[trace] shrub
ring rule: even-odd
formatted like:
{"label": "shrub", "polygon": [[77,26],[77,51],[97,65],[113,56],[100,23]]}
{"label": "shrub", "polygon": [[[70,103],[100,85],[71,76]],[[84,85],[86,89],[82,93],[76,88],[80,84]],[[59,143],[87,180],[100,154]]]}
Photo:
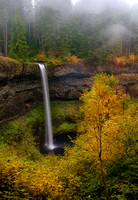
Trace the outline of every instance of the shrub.
{"label": "shrub", "polygon": [[130,62],[133,63],[135,62],[135,56],[132,52],[132,54],[130,54],[129,59]]}
{"label": "shrub", "polygon": [[1,187],[1,197],[4,199],[8,199],[12,198],[17,199],[41,199],[42,197],[45,199],[51,198],[54,199],[58,197],[59,197],[60,200],[60,196],[62,193],[62,186],[61,182],[58,178],[57,173],[57,167],[58,161],[56,157],[52,156],[48,156],[46,160],[41,154],[34,163],[32,160],[28,160],[26,157],[21,155],[19,157],[17,150],[11,146],[5,145],[1,145],[0,156],[0,163],[1,163],[0,167],[1,177],[0,175]]}
{"label": "shrub", "polygon": [[128,57],[124,56],[120,54],[112,54],[108,56],[108,62],[110,62],[114,64],[119,67],[122,67],[126,65],[126,64],[131,62],[132,63],[136,62],[135,61],[135,57],[134,54],[132,54]]}
{"label": "shrub", "polygon": [[115,61],[114,59],[115,65],[116,65],[120,67],[125,66],[127,62],[126,61],[125,57],[123,56],[119,57],[115,57]]}
{"label": "shrub", "polygon": [[40,53],[38,54],[37,54],[35,59],[33,60],[35,61],[42,62],[46,62],[46,55],[44,53]]}
{"label": "shrub", "polygon": [[56,66],[64,64],[63,63],[62,59],[59,57],[50,57],[52,58],[47,58],[46,63],[48,66]]}
{"label": "shrub", "polygon": [[78,56],[73,55],[69,58],[69,63],[72,64],[76,64],[81,60],[76,57]]}
{"label": "shrub", "polygon": [[[10,136],[11,133],[12,137],[7,136],[8,139],[12,139],[8,145],[4,139],[0,146],[0,180],[1,184],[0,189],[0,194],[2,199],[37,199],[47,199],[52,200],[59,199],[63,200],[72,199],[76,200],[89,199],[121,199],[128,200],[137,198],[137,159],[136,155],[137,147],[137,140],[136,136],[137,132],[136,113],[136,106],[132,101],[130,107],[122,105],[129,103],[129,98],[124,95],[120,92],[116,93],[115,89],[116,81],[113,76],[108,76],[104,74],[96,75],[93,88],[89,92],[85,91],[81,98],[82,104],[80,112],[81,117],[79,125],[79,133],[77,137],[74,141],[73,147],[65,147],[65,156],[55,156],[54,154],[42,155],[41,154],[35,144],[35,138],[33,135],[32,127],[33,119],[41,121],[43,117],[40,113],[43,111],[36,109],[34,112],[30,111],[15,124],[7,128]],[[66,120],[66,116],[76,112],[78,107],[75,109],[74,105],[65,103],[57,107],[57,103],[52,115],[57,115],[58,119],[67,111],[66,115],[62,117]],[[67,123],[64,123],[62,128],[70,128]],[[14,130],[19,133],[14,134]],[[110,198],[106,198],[108,193]],[[100,148],[102,148],[102,152],[100,152]],[[6,137],[3,133],[3,137]]]}

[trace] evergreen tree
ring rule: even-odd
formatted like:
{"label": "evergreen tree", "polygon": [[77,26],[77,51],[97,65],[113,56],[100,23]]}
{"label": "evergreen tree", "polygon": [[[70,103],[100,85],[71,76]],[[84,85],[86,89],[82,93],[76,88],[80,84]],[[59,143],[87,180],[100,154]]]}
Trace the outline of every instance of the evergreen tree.
{"label": "evergreen tree", "polygon": [[75,19],[75,22],[73,19],[73,21],[70,25],[68,29],[69,29],[69,37],[68,41],[69,45],[68,46],[70,47],[70,51],[72,55],[75,55],[80,58],[86,58],[87,56],[87,37],[85,37],[84,33],[82,31],[80,26],[79,25],[79,21]]}
{"label": "evergreen tree", "polygon": [[57,47],[57,17],[56,12],[53,11],[53,10],[46,8],[44,10],[43,8],[43,13],[42,15],[40,28],[41,38],[41,49],[46,52],[47,55],[50,56],[55,56]]}
{"label": "evergreen tree", "polygon": [[60,31],[58,41],[58,52],[59,56],[63,59],[61,60],[68,60],[68,59],[70,56],[69,40],[69,28],[68,24],[64,23],[66,24],[64,24],[60,27]]}
{"label": "evergreen tree", "polygon": [[[28,51],[27,43],[29,46],[30,52],[30,56],[34,56],[40,51],[44,51],[48,57],[60,57],[63,61],[71,55],[74,55],[78,57],[91,62],[91,64],[97,64],[105,62],[110,55],[117,55],[129,57],[133,53],[137,59],[138,49],[138,25],[137,21],[138,17],[138,4],[130,8],[128,5],[120,1],[113,0],[112,4],[109,0],[98,0],[100,1],[84,0],[78,1],[75,7],[72,7],[71,0],[34,0],[34,6],[31,0],[0,0],[0,54],[7,56],[9,50],[9,55],[15,58],[26,58],[28,54],[27,49]],[[16,11],[16,10],[18,10],[18,15]]]}
{"label": "evergreen tree", "polygon": [[10,51],[9,52],[9,56],[16,59],[20,59],[18,58],[25,60],[28,56],[28,48],[26,40],[26,38],[25,25],[23,20],[18,12],[16,12],[13,20],[12,30],[12,34],[10,43],[9,47]]}
{"label": "evergreen tree", "polygon": [[0,42],[0,51],[4,51],[3,52],[6,57],[8,53],[8,33],[10,29],[10,26],[8,22],[10,21],[12,5],[10,0],[0,0],[0,39],[1,37]]}
{"label": "evergreen tree", "polygon": [[132,9],[131,23],[132,37],[132,50],[136,56],[137,63],[138,61],[138,4],[136,4]]}

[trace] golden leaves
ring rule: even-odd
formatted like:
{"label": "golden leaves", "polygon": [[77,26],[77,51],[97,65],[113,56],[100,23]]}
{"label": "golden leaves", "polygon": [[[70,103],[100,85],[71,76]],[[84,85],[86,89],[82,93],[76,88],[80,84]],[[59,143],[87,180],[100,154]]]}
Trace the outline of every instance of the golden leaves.
{"label": "golden leaves", "polygon": [[[123,95],[121,91],[117,93],[115,89],[116,81],[114,77],[103,74],[100,74],[95,77],[94,87],[88,92],[84,92],[82,99],[84,103],[81,108],[81,112],[83,113],[83,118],[82,121],[84,122],[79,124],[79,130],[81,133],[85,133],[85,137],[89,139],[83,143],[82,148],[87,152],[88,148],[91,153],[89,156],[93,157],[95,161],[95,166],[97,169],[98,165],[99,155],[101,156],[102,160],[106,163],[111,160],[114,160],[116,156],[123,153],[124,149],[123,143],[120,139],[121,135],[120,126],[119,128],[118,124],[124,114],[124,106],[129,100],[129,96]],[[90,143],[90,145],[88,146],[85,145]],[[91,137],[93,139],[90,139],[90,135]]]}

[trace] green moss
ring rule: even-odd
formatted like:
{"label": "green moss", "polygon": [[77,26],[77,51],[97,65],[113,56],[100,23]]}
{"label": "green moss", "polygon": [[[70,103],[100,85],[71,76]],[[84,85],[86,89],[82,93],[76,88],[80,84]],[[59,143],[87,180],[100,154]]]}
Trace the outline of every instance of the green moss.
{"label": "green moss", "polygon": [[[28,112],[23,116],[18,118],[18,119],[12,121],[7,124],[1,124],[0,127],[1,138],[1,142],[3,141],[7,143],[12,143],[13,141],[20,142],[20,141],[25,133],[32,133],[32,134],[37,136],[38,137],[43,133],[44,125],[44,108],[42,103],[38,107]],[[72,132],[70,131],[76,129],[76,126],[78,117],[79,105],[80,105],[79,101],[70,102],[58,101],[51,103],[52,117],[53,130],[54,134],[56,134],[60,132]]]}
{"label": "green moss", "polygon": [[0,57],[0,64],[3,64],[4,63],[4,59],[1,59],[4,57]]}
{"label": "green moss", "polygon": [[34,73],[39,72],[40,75],[40,71],[38,65],[39,64],[29,62],[25,62],[27,63],[24,63],[24,69],[25,73],[31,73],[36,72]]}
{"label": "green moss", "polygon": [[56,131],[59,132],[70,132],[75,129],[76,129],[77,125],[76,123],[69,123],[71,124],[67,123],[64,123],[62,124],[58,127]]}
{"label": "green moss", "polygon": [[16,75],[20,74],[20,72],[21,72],[23,67],[21,63],[18,61],[14,59],[8,57],[4,57],[0,56],[0,65],[4,65],[6,69],[7,68],[10,68],[12,71],[13,69]]}
{"label": "green moss", "polygon": [[51,103],[52,122],[53,126],[53,130],[54,134],[55,134],[62,131],[62,129],[65,133],[65,131],[69,132],[68,131],[76,128],[76,124],[78,119],[79,114],[79,110],[80,102],[78,101],[56,101]]}
{"label": "green moss", "polygon": [[30,110],[30,111],[26,113],[26,115],[21,118],[27,123],[25,124],[28,124],[35,123],[37,120],[42,121],[44,121],[44,109],[42,104],[40,105],[36,108],[32,110]]}
{"label": "green moss", "polygon": [[51,103],[51,107],[52,117],[55,118],[65,120],[69,119],[73,121],[74,122],[76,122],[78,115],[78,114],[80,103],[79,101],[56,101]]}
{"label": "green moss", "polygon": [[0,125],[1,141],[8,142],[8,143],[11,142],[15,141],[17,142],[21,140],[23,136],[26,132],[32,132],[32,135],[35,131],[34,128],[36,125],[37,123],[37,129],[42,129],[42,124],[44,120],[44,117],[43,106],[41,105],[36,108],[32,110],[31,110],[23,116],[17,119],[12,121],[7,124],[2,124]]}

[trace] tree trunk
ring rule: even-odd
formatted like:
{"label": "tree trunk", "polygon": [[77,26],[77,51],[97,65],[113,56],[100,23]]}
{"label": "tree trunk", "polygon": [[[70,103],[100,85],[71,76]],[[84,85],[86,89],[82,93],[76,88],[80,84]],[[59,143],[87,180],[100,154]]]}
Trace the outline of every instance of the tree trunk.
{"label": "tree trunk", "polygon": [[98,134],[100,139],[99,142],[100,143],[99,146],[99,157],[101,172],[101,176],[104,187],[106,199],[109,200],[108,191],[107,190],[107,186],[105,181],[105,177],[103,168],[102,153],[102,127],[100,126],[98,126]]}
{"label": "tree trunk", "polygon": [[8,44],[7,31],[7,21],[6,19],[5,28],[5,54],[6,58],[8,55]]}
{"label": "tree trunk", "polygon": [[7,56],[8,52],[8,50],[7,45],[8,47],[7,42],[7,20],[5,20],[5,24],[3,21],[3,39],[4,51],[4,55]]}
{"label": "tree trunk", "polygon": [[4,52],[4,56],[5,54],[5,25],[3,20],[3,42]]}

